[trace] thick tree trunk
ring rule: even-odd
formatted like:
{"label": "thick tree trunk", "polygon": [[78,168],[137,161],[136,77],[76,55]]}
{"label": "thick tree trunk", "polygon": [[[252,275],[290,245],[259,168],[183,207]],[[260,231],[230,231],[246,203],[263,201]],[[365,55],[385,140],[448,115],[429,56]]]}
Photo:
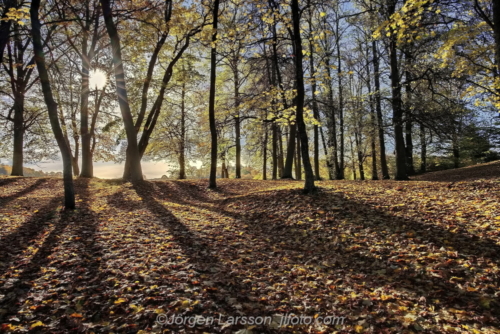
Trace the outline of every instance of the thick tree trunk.
{"label": "thick tree trunk", "polygon": [[23,158],[24,136],[25,129],[24,126],[24,97],[17,92],[15,97],[16,101],[14,103],[14,126],[13,159],[12,169],[11,176],[23,176]]}
{"label": "thick tree trunk", "polygon": [[278,137],[277,135],[278,145],[278,176],[279,178],[283,178],[284,172],[284,159],[283,138],[283,134],[281,128],[281,127],[278,123],[277,127],[277,131]]}
{"label": "thick tree trunk", "polygon": [[278,146],[277,142],[278,138],[277,126],[276,122],[273,122],[272,125],[272,179],[275,180],[278,178],[278,154],[277,149],[278,151]]}
{"label": "thick tree trunk", "polygon": [[179,179],[186,179],[185,164],[185,142],[186,136],[185,121],[185,102],[186,84],[184,79],[182,84],[181,99],[181,136],[179,144]]}
{"label": "thick tree trunk", "polygon": [[296,100],[297,104],[296,109],[296,121],[299,135],[301,142],[301,149],[303,164],[305,172],[305,178],[304,193],[312,193],[316,191],[314,175],[309,157],[308,147],[309,149],[306,127],[303,116],[304,100],[305,94],[303,74],[303,57],[302,42],[300,32],[300,10],[298,0],[292,0],[291,5],[293,28],[293,41],[295,48],[295,75],[297,90]]}
{"label": "thick tree trunk", "polygon": [[115,78],[117,90],[118,100],[123,120],[127,138],[127,145],[125,169],[123,177],[125,180],[136,181],[143,179],[141,164],[141,158],[138,146],[136,133],[128,99],[126,86],[124,69],[122,61],[120,39],[112,18],[112,14],[110,4],[110,0],[100,0],[107,30],[111,43],[113,54],[113,59]]}
{"label": "thick tree trunk", "polygon": [[[397,42],[394,29],[390,29],[390,34],[391,32],[389,47],[392,98],[393,117],[395,141],[396,161],[396,167],[395,180],[408,180],[406,165],[406,155],[403,128],[403,112],[401,90],[400,74],[398,65]],[[389,7],[389,16],[395,13],[395,1],[392,1],[392,3]]]}
{"label": "thick tree trunk", "polygon": [[63,169],[64,189],[65,197],[64,204],[66,208],[71,210],[75,208],[75,197],[72,173],[72,166],[70,149],[64,137],[63,132],[59,123],[57,105],[54,100],[48,73],[46,66],[45,55],[43,48],[41,34],[41,26],[38,15],[40,4],[40,0],[31,0],[30,16],[32,25],[32,32],[33,44],[35,55],[35,61],[38,72],[44,98],[48,111],[50,123],[61,153],[63,162]]}
{"label": "thick tree trunk", "polygon": [[212,26],[213,32],[210,65],[211,63],[210,74],[209,111],[209,121],[211,136],[211,160],[210,171],[209,188],[216,188],[216,179],[217,157],[218,148],[217,145],[217,132],[215,118],[215,108],[216,76],[216,51],[217,33],[219,4],[219,0],[214,0],[213,9],[213,22]]}
{"label": "thick tree trunk", "polygon": [[300,138],[298,135],[296,139],[297,141],[297,145],[296,164],[296,180],[302,180],[302,170],[301,151]]}
{"label": "thick tree trunk", "polygon": [[390,179],[386,157],[385,141],[384,134],[383,119],[381,103],[380,79],[379,60],[377,45],[376,41],[373,39],[372,44],[373,60],[374,72],[375,94],[375,101],[377,117],[378,125],[378,132],[380,151],[380,158],[382,175],[382,179]]}
{"label": "thick tree trunk", "polygon": [[426,171],[426,163],[427,147],[425,129],[424,125],[421,122],[420,127],[420,131],[421,151],[421,158],[420,173],[425,173]]}
{"label": "thick tree trunk", "polygon": [[89,98],[90,93],[89,89],[90,59],[88,59],[87,38],[84,36],[82,51],[82,87],[81,98],[80,129],[82,148],[82,164],[80,177],[89,178],[93,178],[93,167],[91,153],[91,136],[89,130],[89,116],[88,112]]}

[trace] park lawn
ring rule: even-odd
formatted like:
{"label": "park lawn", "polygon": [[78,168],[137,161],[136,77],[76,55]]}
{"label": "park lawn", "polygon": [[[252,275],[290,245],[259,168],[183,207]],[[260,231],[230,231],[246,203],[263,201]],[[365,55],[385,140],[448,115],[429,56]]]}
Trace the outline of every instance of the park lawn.
{"label": "park lawn", "polygon": [[[484,333],[500,333],[500,179],[459,182],[427,181],[322,181],[317,195],[302,195],[302,181],[218,180],[218,190],[208,190],[206,180],[146,181],[134,184],[114,180],[76,179],[78,209],[73,212],[62,211],[62,180],[49,178],[0,178],[0,332],[92,333],[147,333],[151,332],[190,333]],[[277,314],[319,317],[331,316],[344,317],[343,324],[326,325],[318,321],[311,325],[281,326],[272,325],[256,326],[218,322],[232,316],[272,316]],[[191,328],[186,325],[159,325],[154,322],[158,314],[215,317],[215,323]]]}

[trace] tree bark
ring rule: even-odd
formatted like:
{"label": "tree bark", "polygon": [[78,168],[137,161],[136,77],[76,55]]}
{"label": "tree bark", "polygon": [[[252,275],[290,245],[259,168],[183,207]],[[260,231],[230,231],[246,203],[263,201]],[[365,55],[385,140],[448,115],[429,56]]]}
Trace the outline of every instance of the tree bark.
{"label": "tree bark", "polygon": [[333,167],[332,179],[336,179],[337,180],[341,179],[341,174],[340,167],[338,159],[338,155],[337,128],[335,110],[333,95],[333,88],[331,78],[331,71],[330,66],[329,57],[326,57],[325,62],[325,66],[327,71],[328,77],[328,96],[329,122],[329,146],[332,147],[332,151],[330,159]]}
{"label": "tree bark", "polygon": [[425,173],[426,171],[426,162],[427,146],[426,139],[425,128],[423,124],[421,122],[420,127],[420,131],[421,151],[421,158],[420,173]]}
{"label": "tree bark", "polygon": [[262,178],[263,180],[267,180],[267,148],[268,136],[268,132],[266,124],[264,122],[263,126],[264,130],[263,150],[263,168],[262,172],[263,176]]}
{"label": "tree bark", "polygon": [[186,179],[185,164],[185,139],[186,135],[185,122],[185,99],[186,87],[185,78],[183,78],[181,96],[181,136],[179,144],[179,179]]}
{"label": "tree bark", "polygon": [[342,63],[341,59],[340,38],[340,33],[339,20],[337,17],[336,24],[336,46],[338,57],[337,71],[338,77],[338,81],[339,113],[339,120],[340,142],[340,149],[339,172],[336,179],[342,180],[345,179],[344,171],[345,167],[345,146],[344,131],[345,133],[344,124],[344,117],[343,113],[344,109],[344,100],[342,78]]}
{"label": "tree bark", "polygon": [[[391,83],[392,97],[393,117],[395,141],[396,161],[396,169],[395,180],[408,180],[406,165],[406,156],[403,129],[403,112],[401,90],[400,74],[398,65],[397,42],[394,29],[390,28],[389,54],[390,60]],[[391,15],[395,12],[396,0],[391,0],[391,4],[387,7],[389,8],[388,14]]]}
{"label": "tree bark", "polygon": [[216,69],[216,53],[217,31],[218,22],[219,0],[214,0],[213,15],[213,22],[212,27],[213,31],[212,40],[211,57],[210,61],[211,65],[210,72],[209,113],[209,121],[211,136],[211,162],[210,171],[209,188],[216,188],[216,179],[217,157],[217,153],[218,149],[217,144],[217,132],[215,120],[215,115]]}
{"label": "tree bark", "polygon": [[107,31],[110,38],[113,54],[113,59],[115,78],[117,90],[118,100],[123,120],[127,138],[127,145],[125,169],[123,177],[125,180],[136,181],[143,179],[141,164],[141,158],[138,146],[136,133],[128,99],[126,86],[124,69],[122,61],[120,39],[115,25],[112,18],[112,14],[110,4],[110,0],[100,0]]}
{"label": "tree bark", "polygon": [[302,172],[301,151],[300,138],[298,135],[296,139],[297,141],[297,145],[296,164],[296,180],[302,180]]}
{"label": "tree bark", "polygon": [[236,155],[235,174],[235,178],[241,178],[241,136],[239,108],[239,100],[240,102],[239,93],[239,88],[240,82],[239,84],[238,62],[236,58],[235,62],[234,75],[234,82],[235,106],[236,114],[234,118],[235,126],[235,139]]}
{"label": "tree bark", "polygon": [[41,24],[38,16],[40,4],[40,0],[31,0],[30,16],[32,24],[32,35],[36,66],[39,73],[39,77],[45,102],[47,106],[51,127],[61,152],[63,163],[64,195],[64,202],[65,208],[71,210],[75,208],[75,197],[72,173],[72,166],[70,149],[64,137],[59,121],[58,116],[57,105],[53,97],[51,85],[46,65],[45,54],[43,48],[41,34]]}
{"label": "tree bark", "polygon": [[[500,80],[500,4],[498,0],[492,0],[493,6],[493,23],[494,27],[495,47],[495,59],[497,70],[497,80]],[[499,82],[496,90],[497,94],[497,100],[500,104],[500,84]]]}
{"label": "tree bark", "polygon": [[316,191],[314,176],[309,156],[308,147],[309,149],[306,127],[303,117],[304,100],[305,94],[303,74],[303,57],[302,42],[300,32],[300,12],[298,0],[292,0],[291,5],[293,28],[293,34],[292,38],[295,48],[295,74],[297,90],[296,101],[297,101],[296,110],[296,121],[299,135],[301,142],[301,149],[302,157],[305,173],[304,193],[312,193]]}
{"label": "tree bark", "polygon": [[278,148],[277,141],[278,139],[277,126],[276,122],[273,122],[272,125],[272,180],[276,180],[278,176],[277,172],[278,170],[278,151],[277,153]]}
{"label": "tree bark", "polygon": [[379,59],[377,45],[376,40],[372,40],[372,45],[373,59],[374,73],[375,95],[375,99],[376,111],[378,124],[378,132],[380,151],[380,159],[382,175],[382,179],[390,179],[386,157],[385,140],[384,136],[383,119],[381,104],[380,78]]}
{"label": "tree bark", "polygon": [[[312,95],[312,101],[313,117],[319,122],[319,112],[316,98],[315,94],[317,87],[315,75],[314,56],[313,44],[311,38],[309,41],[309,51],[310,55],[309,58],[310,72],[312,84],[311,83]],[[314,136],[313,140],[314,144],[314,155],[313,159],[314,163],[314,172],[316,180],[321,180],[320,172],[319,159],[319,132],[318,125],[314,125],[314,129],[313,130]],[[312,23],[310,17],[308,21],[309,25],[309,29],[312,31]]]}

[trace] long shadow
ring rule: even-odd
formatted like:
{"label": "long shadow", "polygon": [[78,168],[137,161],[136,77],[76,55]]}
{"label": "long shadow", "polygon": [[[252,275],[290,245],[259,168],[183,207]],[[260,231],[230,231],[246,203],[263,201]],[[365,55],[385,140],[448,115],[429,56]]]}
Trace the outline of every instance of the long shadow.
{"label": "long shadow", "polygon": [[[7,323],[10,316],[15,316],[24,324],[33,323],[39,313],[45,325],[50,325],[52,333],[87,332],[88,322],[98,321],[102,306],[99,302],[99,296],[103,294],[102,280],[99,270],[102,253],[95,236],[99,222],[97,217],[90,208],[91,199],[88,179],[77,179],[75,183],[75,190],[82,200],[74,212],[67,211],[61,213],[57,222],[36,253],[29,261],[20,263],[18,267],[21,273],[13,280],[13,284],[6,284],[0,291],[5,297],[0,303],[0,308],[4,308],[7,312],[2,313],[0,321]],[[40,214],[33,220],[31,225],[25,224],[24,229],[35,231],[43,226],[51,223],[46,213],[60,204],[60,198],[54,198],[50,204],[39,210]],[[45,301],[41,300],[37,293],[35,281],[39,280],[43,276],[51,276],[50,280],[45,280],[44,288],[46,292]],[[54,290],[57,296],[67,296],[64,308],[58,303],[45,302],[54,298]],[[35,310],[29,319],[25,309],[28,302],[31,310]],[[52,314],[52,323],[48,324],[44,314]],[[44,268],[49,268],[53,269],[48,274]],[[14,321],[12,325],[18,324]]]}
{"label": "long shadow", "polygon": [[[47,182],[47,179],[38,179],[38,180],[28,187],[14,194],[5,196],[0,196],[0,205],[4,206],[9,202],[19,197],[23,196],[32,192]],[[0,186],[3,186],[12,182],[8,182],[8,183],[0,183]],[[15,179],[6,179],[9,180],[17,180]],[[1,178],[0,181],[1,182]]]}
{"label": "long shadow", "polygon": [[[269,219],[265,204],[270,201],[269,194],[260,194],[238,197],[234,200],[228,199],[220,201],[221,206],[205,205],[201,202],[193,203],[177,198],[171,200],[165,192],[165,187],[156,185],[150,187],[149,192],[162,199],[207,210],[233,218],[240,227],[253,235],[258,240],[271,240],[266,246],[252,245],[258,254],[276,252],[273,245],[279,245],[285,253],[301,253],[296,259],[296,265],[313,260],[317,254],[331,254],[328,249],[338,252],[342,252],[342,256],[336,257],[334,265],[340,265],[345,273],[349,271],[364,275],[366,281],[376,283],[373,288],[385,286],[389,283],[393,289],[412,292],[428,300],[435,299],[444,300],[440,307],[460,308],[475,312],[478,316],[485,317],[493,325],[499,325],[500,305],[495,302],[488,306],[490,310],[478,306],[486,296],[472,290],[465,290],[446,280],[454,276],[458,281],[468,277],[462,266],[457,263],[447,263],[445,268],[437,267],[429,272],[412,266],[412,259],[397,259],[397,249],[384,249],[373,254],[361,254],[371,245],[367,242],[358,248],[350,248],[348,243],[334,242],[324,234],[325,230],[317,230],[308,233],[307,240],[317,240],[318,247],[311,246],[310,242],[302,244],[291,240],[304,240],[304,236],[295,228],[285,225],[284,220],[291,213],[284,210],[279,219]],[[412,238],[419,238],[417,243],[429,245],[428,250],[444,248],[456,250],[459,258],[476,257],[484,257],[499,264],[500,248],[494,241],[465,234],[465,229],[455,227],[453,232],[435,225],[412,219],[403,219],[364,202],[357,201],[339,194],[322,193],[322,210],[329,211],[329,206],[325,207],[323,203],[339,203],[345,208],[335,214],[336,221],[348,220],[353,222],[353,231],[368,229],[383,237],[400,236],[403,243]],[[241,215],[241,212],[225,209],[230,204],[238,201],[245,203],[264,203],[257,213],[252,212]],[[283,190],[273,194],[274,206],[282,205],[285,209],[291,195],[296,195],[295,191]],[[303,197],[311,205],[315,205],[313,197]],[[375,271],[386,274],[372,274]]]}
{"label": "long shadow", "polygon": [[[47,204],[40,208],[37,212],[32,214],[27,221],[22,224],[13,232],[4,236],[0,240],[0,276],[4,274],[10,266],[23,266],[25,263],[22,257],[24,251],[29,247],[40,237],[42,232],[52,223],[52,219],[57,215],[56,210],[60,202],[60,196],[55,196]],[[16,258],[19,263],[16,263]]]}
{"label": "long shadow", "polygon": [[19,178],[6,178],[0,177],[0,187],[6,186],[11,183],[15,182],[19,180]]}
{"label": "long shadow", "polygon": [[[302,232],[305,227],[292,226],[285,223],[288,213],[269,220],[265,202],[270,199],[265,195],[249,196],[235,200],[247,203],[255,201],[263,204],[259,212],[244,215],[219,207],[218,212],[238,219],[235,224],[247,226],[245,230],[258,240],[270,240],[266,246],[253,245],[258,253],[272,250],[274,245],[278,245],[291,262],[301,266],[305,263],[316,264],[327,262],[331,267],[335,267],[335,276],[341,280],[343,275],[358,276],[358,284],[363,284],[368,288],[375,289],[389,286],[393,289],[410,292],[424,298],[429,302],[435,298],[441,301],[435,308],[445,307],[466,310],[486,320],[488,324],[499,326],[500,306],[496,301],[483,308],[479,306],[485,295],[460,288],[448,279],[454,277],[458,280],[473,278],[474,274],[467,273],[459,263],[447,263],[445,267],[437,268],[435,277],[424,270],[413,265],[416,260],[405,257],[398,258],[398,249],[382,249],[372,252],[370,239],[353,245],[346,241],[339,241],[336,234],[343,232],[334,225],[342,221],[352,222],[351,233],[357,233],[367,230],[378,235],[382,238],[394,236],[399,237],[402,245],[411,238],[418,238],[420,244],[429,244],[437,249],[444,247],[453,247],[458,253],[458,258],[465,258],[469,256],[486,257],[497,263],[499,262],[499,247],[492,241],[484,240],[459,233],[453,233],[447,230],[415,220],[403,219],[389,214],[366,204],[338,194],[320,193],[322,203],[344,203],[343,210],[336,213],[335,221],[326,222],[323,229],[310,229],[305,237]],[[273,199],[285,206],[289,197],[294,191],[287,190],[278,192]],[[308,204],[327,211],[328,207],[318,207],[313,198],[305,199],[304,207]],[[332,275],[325,269],[325,276]]]}
{"label": "long shadow", "polygon": [[[232,315],[239,314],[238,308],[235,308],[235,302],[240,303],[250,302],[249,296],[252,294],[251,285],[241,283],[246,277],[239,277],[234,269],[223,263],[218,253],[211,248],[210,244],[207,240],[191,230],[174,215],[162,205],[158,201],[155,197],[155,187],[149,182],[145,182],[134,183],[134,189],[140,197],[150,212],[154,214],[172,237],[171,241],[173,241],[180,246],[189,263],[198,275],[198,280],[205,280],[212,281],[220,289],[216,292],[208,293],[217,312],[224,315]],[[258,316],[262,316],[262,310],[256,310]],[[130,203],[126,202],[126,208],[130,208]],[[199,315],[204,309],[198,309]],[[207,314],[210,316],[217,316],[213,314]],[[237,253],[234,259],[238,258]]]}
{"label": "long shadow", "polygon": [[[25,302],[30,291],[33,291],[34,285],[33,281],[42,275],[42,268],[48,266],[51,261],[50,255],[56,250],[60,241],[60,236],[69,223],[68,216],[71,214],[63,212],[52,230],[45,238],[35,255],[30,259],[28,263],[24,263],[18,267],[20,272],[16,272],[11,281],[2,286],[0,293],[5,296],[0,302],[0,308],[7,310],[1,314],[0,321],[4,321],[12,315],[16,315],[20,316],[18,312]],[[41,217],[50,218],[46,216],[48,210],[55,210],[60,202],[61,198],[54,198],[44,209],[45,213],[41,213],[42,217],[37,215],[36,219],[29,221],[35,225],[39,224]],[[25,322],[28,323],[27,319]]]}

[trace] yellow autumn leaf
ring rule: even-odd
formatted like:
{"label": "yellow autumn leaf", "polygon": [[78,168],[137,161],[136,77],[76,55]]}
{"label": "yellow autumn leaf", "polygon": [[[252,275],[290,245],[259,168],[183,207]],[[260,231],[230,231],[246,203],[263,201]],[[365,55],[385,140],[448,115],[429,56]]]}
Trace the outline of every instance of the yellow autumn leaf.
{"label": "yellow autumn leaf", "polygon": [[44,323],[40,322],[42,321],[38,321],[34,323],[30,326],[30,330],[31,329],[38,327],[45,326]]}
{"label": "yellow autumn leaf", "polygon": [[118,299],[113,303],[115,304],[119,304],[123,303],[127,301],[128,300],[124,298],[120,298]]}

